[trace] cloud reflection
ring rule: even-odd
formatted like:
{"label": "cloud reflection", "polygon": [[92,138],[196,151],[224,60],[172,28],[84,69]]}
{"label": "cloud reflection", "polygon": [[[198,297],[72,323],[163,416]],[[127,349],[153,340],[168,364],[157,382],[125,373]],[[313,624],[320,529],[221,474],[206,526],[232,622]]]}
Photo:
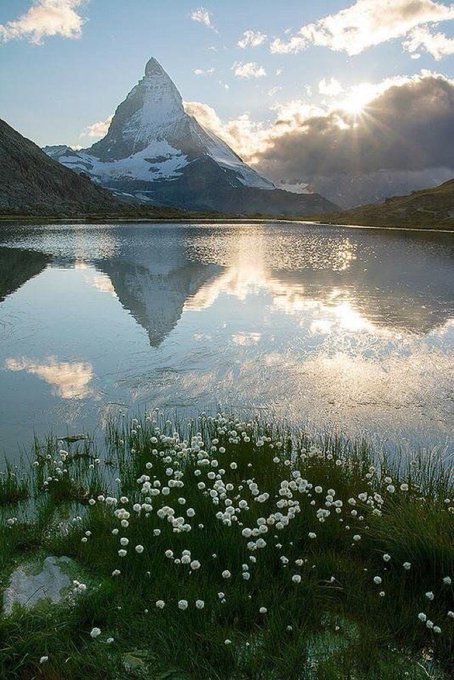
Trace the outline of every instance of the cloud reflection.
{"label": "cloud reflection", "polygon": [[37,376],[53,387],[53,393],[58,396],[64,399],[81,399],[93,394],[93,389],[89,386],[93,376],[93,369],[90,363],[84,362],[60,362],[54,357],[48,357],[44,362],[39,362],[24,357],[20,358],[9,358],[5,360],[5,369],[16,372],[23,371]]}

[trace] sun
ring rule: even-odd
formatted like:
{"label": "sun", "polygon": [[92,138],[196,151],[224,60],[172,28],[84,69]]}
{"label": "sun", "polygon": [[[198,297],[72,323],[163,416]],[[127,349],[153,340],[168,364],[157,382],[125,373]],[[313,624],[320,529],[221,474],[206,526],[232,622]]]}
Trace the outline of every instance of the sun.
{"label": "sun", "polygon": [[351,98],[345,100],[342,104],[342,109],[347,113],[356,118],[361,116],[364,112],[365,104],[361,99],[353,95]]}
{"label": "sun", "polygon": [[365,83],[361,83],[351,88],[344,100],[340,103],[340,108],[355,119],[363,116],[367,107],[370,102],[376,95],[376,86],[367,82]]}

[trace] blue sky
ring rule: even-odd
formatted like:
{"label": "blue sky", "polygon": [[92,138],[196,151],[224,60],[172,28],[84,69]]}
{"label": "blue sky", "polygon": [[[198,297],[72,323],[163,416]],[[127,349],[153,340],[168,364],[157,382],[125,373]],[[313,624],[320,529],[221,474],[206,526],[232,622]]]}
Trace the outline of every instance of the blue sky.
{"label": "blue sky", "polygon": [[[0,7],[0,115],[15,128],[41,145],[63,143],[89,145],[95,140],[86,136],[87,127],[108,117],[142,75],[147,58],[155,56],[175,82],[185,100],[208,104],[223,121],[236,119],[246,112],[254,124],[267,124],[276,117],[276,108],[296,99],[302,105],[321,106],[348,98],[349,88],[360,83],[375,83],[398,76],[411,76],[427,69],[452,78],[454,74],[454,56],[453,3],[436,0],[395,0],[390,4],[400,11],[391,17],[388,0],[280,0],[223,0],[198,2],[193,0],[2,0]],[[360,24],[352,37],[341,29],[343,15],[347,25],[360,16]],[[257,46],[238,47],[244,31],[253,31]],[[49,13],[62,12],[62,24],[52,36],[53,24],[49,27]],[[370,10],[374,29],[366,28],[361,35],[362,14]],[[328,81],[328,94],[319,92],[322,79]],[[198,70],[212,72],[197,75]]]}

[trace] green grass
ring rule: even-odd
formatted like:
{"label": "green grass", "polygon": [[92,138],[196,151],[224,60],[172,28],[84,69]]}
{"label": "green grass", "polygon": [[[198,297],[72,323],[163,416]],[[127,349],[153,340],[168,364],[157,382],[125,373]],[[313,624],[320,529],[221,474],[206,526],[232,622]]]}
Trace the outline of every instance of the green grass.
{"label": "green grass", "polygon": [[[98,454],[90,442],[64,443],[64,449],[51,440],[37,449],[29,484],[34,513],[3,507],[0,525],[0,575],[3,588],[14,565],[34,554],[68,555],[79,565],[88,589],[71,604],[37,607],[33,612],[17,610],[10,617],[0,616],[0,678],[76,679],[81,678],[184,678],[282,680],[377,680],[447,678],[452,670],[453,588],[445,579],[453,576],[454,552],[452,482],[448,467],[429,457],[415,455],[410,461],[381,459],[365,444],[330,438],[316,441],[258,421],[240,422],[232,417],[201,418],[177,426],[155,413],[143,419],[109,426],[104,453]],[[89,637],[93,626],[102,629],[99,638]],[[433,627],[417,618],[423,612]]]}
{"label": "green grass", "polygon": [[15,505],[28,499],[30,495],[29,484],[29,480],[23,477],[19,476],[17,470],[7,462],[5,471],[0,472],[0,507]]}

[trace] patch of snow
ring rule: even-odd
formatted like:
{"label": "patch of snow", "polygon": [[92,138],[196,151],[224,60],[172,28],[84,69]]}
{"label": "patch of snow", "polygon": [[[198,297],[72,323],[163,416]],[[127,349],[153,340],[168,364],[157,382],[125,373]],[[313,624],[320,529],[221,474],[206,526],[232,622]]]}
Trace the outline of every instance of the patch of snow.
{"label": "patch of snow", "polygon": [[270,181],[265,179],[241,160],[230,148],[226,143],[206,128],[202,128],[205,133],[207,138],[206,143],[208,154],[222,167],[235,172],[239,177],[240,182],[246,186],[269,190],[275,189],[275,185]]}
{"label": "patch of snow", "polygon": [[143,150],[123,159],[108,161],[103,161],[87,152],[78,152],[78,156],[70,156],[66,155],[60,156],[58,160],[67,167],[75,170],[88,172],[92,177],[102,183],[113,180],[128,179],[144,180],[150,182],[163,179],[174,179],[178,177],[181,171],[188,163],[186,155],[174,148],[166,140],[153,142]]}
{"label": "patch of snow", "polygon": [[290,183],[280,182],[277,186],[277,188],[287,191],[291,193],[300,194],[308,194],[312,193],[309,188],[309,183]]}
{"label": "patch of snow", "polygon": [[162,131],[172,126],[185,115],[181,96],[173,83],[164,71],[149,76],[145,76],[133,89],[128,95],[127,99],[135,98],[139,89],[143,96],[142,107],[132,115],[122,130],[122,139],[138,142],[145,141],[161,136]]}

